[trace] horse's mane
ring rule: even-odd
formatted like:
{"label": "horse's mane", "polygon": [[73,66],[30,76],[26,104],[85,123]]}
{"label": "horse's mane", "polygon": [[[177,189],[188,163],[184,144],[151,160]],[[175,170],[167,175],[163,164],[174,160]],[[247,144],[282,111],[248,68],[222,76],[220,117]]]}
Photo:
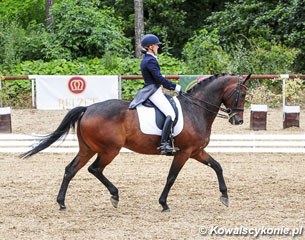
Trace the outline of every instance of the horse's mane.
{"label": "horse's mane", "polygon": [[187,91],[187,93],[191,93],[201,86],[203,85],[207,85],[213,81],[214,80],[218,78],[229,74],[225,73],[221,73],[219,74],[215,74],[199,82]]}

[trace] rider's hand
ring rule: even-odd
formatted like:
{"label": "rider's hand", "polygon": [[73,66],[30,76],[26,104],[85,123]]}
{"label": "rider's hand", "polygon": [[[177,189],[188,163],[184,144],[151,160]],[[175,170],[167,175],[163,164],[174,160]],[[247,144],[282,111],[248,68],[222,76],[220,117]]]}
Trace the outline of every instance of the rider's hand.
{"label": "rider's hand", "polygon": [[181,86],[177,84],[176,85],[176,86],[174,90],[175,93],[180,93],[181,89]]}

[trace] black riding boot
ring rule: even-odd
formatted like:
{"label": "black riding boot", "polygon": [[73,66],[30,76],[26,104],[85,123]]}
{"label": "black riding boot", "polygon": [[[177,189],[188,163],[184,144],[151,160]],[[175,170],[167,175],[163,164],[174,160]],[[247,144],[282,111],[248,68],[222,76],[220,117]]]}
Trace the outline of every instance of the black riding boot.
{"label": "black riding boot", "polygon": [[176,152],[176,149],[172,147],[168,140],[169,140],[169,136],[171,132],[173,123],[170,116],[167,116],[164,124],[161,136],[161,143],[159,148],[160,150],[161,155],[163,155],[172,154]]}

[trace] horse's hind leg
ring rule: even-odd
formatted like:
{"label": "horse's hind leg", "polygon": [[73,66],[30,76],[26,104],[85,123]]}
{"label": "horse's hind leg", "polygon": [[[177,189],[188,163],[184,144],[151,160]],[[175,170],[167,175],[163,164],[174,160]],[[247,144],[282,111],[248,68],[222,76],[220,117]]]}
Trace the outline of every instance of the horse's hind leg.
{"label": "horse's hind leg", "polygon": [[60,207],[60,210],[62,210],[66,209],[65,202],[65,198],[69,183],[76,174],[89,160],[95,153],[91,152],[84,155],[82,153],[82,157],[79,152],[72,161],[67,165],[65,169],[65,173],[63,178],[61,186],[57,197],[57,201]]}
{"label": "horse's hind leg", "polygon": [[110,193],[111,194],[111,198],[110,199],[113,206],[113,207],[117,208],[119,200],[119,193],[117,188],[104,176],[103,172],[105,168],[115,157],[119,152],[119,150],[111,153],[101,155],[99,153],[95,161],[88,167],[88,171],[94,175],[98,180],[103,183]]}
{"label": "horse's hind leg", "polygon": [[192,157],[202,163],[211,167],[216,173],[218,180],[219,185],[219,189],[222,194],[220,198],[220,200],[224,205],[228,207],[229,203],[227,189],[223,175],[223,171],[221,166],[218,162],[205,152],[201,152],[197,155]]}

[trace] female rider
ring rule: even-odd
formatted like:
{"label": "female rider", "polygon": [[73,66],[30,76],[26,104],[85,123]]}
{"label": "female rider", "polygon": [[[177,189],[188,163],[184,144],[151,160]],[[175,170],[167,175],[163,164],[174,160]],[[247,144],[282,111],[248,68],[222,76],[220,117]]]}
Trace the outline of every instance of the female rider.
{"label": "female rider", "polygon": [[170,81],[163,77],[160,71],[160,67],[158,63],[157,57],[159,45],[161,44],[158,37],[152,34],[145,34],[141,40],[142,52],[145,54],[142,60],[140,65],[142,74],[144,79],[144,88],[140,90],[137,94],[135,98],[130,105],[129,108],[134,108],[141,103],[148,99],[164,114],[165,114],[166,118],[162,131],[161,136],[161,143],[159,148],[161,154],[173,154],[175,150],[168,141],[169,136],[172,130],[173,121],[175,120],[176,116],[172,106],[164,95],[162,90],[162,86],[168,90],[172,90],[178,93],[181,91],[181,86]]}

